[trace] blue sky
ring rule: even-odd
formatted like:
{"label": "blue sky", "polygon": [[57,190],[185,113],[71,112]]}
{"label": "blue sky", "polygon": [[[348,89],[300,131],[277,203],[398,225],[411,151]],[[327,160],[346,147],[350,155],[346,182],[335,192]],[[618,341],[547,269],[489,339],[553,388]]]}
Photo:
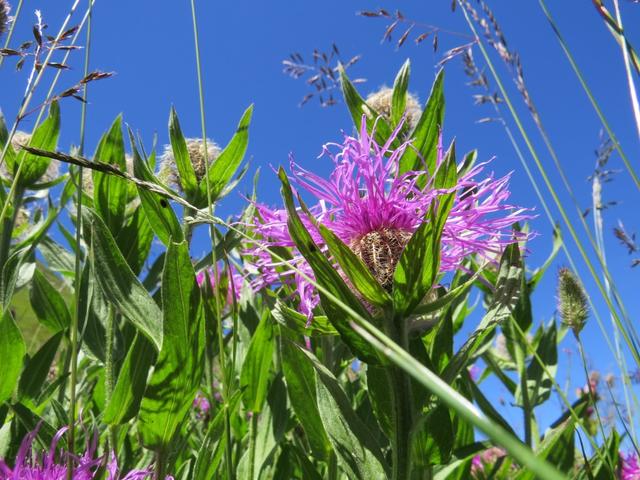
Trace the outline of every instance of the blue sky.
{"label": "blue sky", "polygon": [[[335,42],[346,59],[359,53],[363,57],[349,72],[368,81],[359,87],[363,94],[392,83],[396,72],[407,57],[412,61],[411,91],[425,101],[443,51],[469,41],[469,32],[460,12],[452,13],[447,2],[371,2],[330,0],[322,2],[259,2],[255,1],[197,2],[205,94],[208,135],[223,146],[229,140],[244,109],[253,102],[255,107],[247,158],[262,171],[259,187],[260,200],[270,204],[280,204],[278,182],[268,166],[286,164],[290,151],[304,167],[327,173],[327,161],[316,159],[324,142],[341,140],[341,130],[352,131],[351,119],[343,103],[323,109],[313,100],[301,109],[297,104],[309,90],[303,80],[293,80],[282,73],[282,60],[295,51],[309,59],[314,48],[328,51]],[[149,147],[156,132],[160,146],[167,142],[167,123],[170,106],[175,105],[186,136],[201,135],[190,6],[188,1],[177,2],[96,0],[90,68],[117,73],[113,78],[90,85],[86,152],[92,152],[100,135],[121,111],[126,122],[141,134]],[[600,124],[535,1],[492,0],[491,5],[512,49],[520,53],[529,89],[582,208],[591,204],[590,186],[586,179],[593,169]],[[536,208],[540,215],[531,225],[540,234],[530,245],[529,265],[538,266],[551,249],[551,227],[500,123],[477,123],[478,119],[494,115],[489,106],[476,107],[459,59],[447,63],[445,90],[447,105],[444,135],[446,144],[455,136],[460,152],[478,148],[482,161],[496,156],[490,167],[498,176],[513,171],[513,203]],[[553,6],[553,13],[595,95],[636,168],[638,148],[619,49],[589,1],[568,0]],[[621,202],[604,213],[608,260],[632,319],[640,310],[637,293],[639,270],[630,270],[627,252],[613,237],[610,230],[620,218],[630,230],[640,227],[637,210],[638,194],[625,171],[604,188],[604,198]],[[440,49],[434,54],[429,41],[417,47],[410,40],[398,51],[393,44],[380,44],[386,21],[356,16],[357,10],[399,7],[406,17],[460,34],[440,33]],[[56,31],[72,2],[25,1],[12,46],[29,39],[34,9],[41,9],[52,34]],[[574,209],[504,66],[493,57],[567,211],[575,218]],[[9,120],[15,116],[28,72],[15,73],[11,67],[13,60],[8,58],[0,71],[0,106]],[[535,296],[536,321],[549,320],[555,311],[555,270],[567,261],[560,255]],[[603,346],[602,335],[592,318],[584,334],[591,364],[605,373],[615,365],[610,354]],[[60,148],[65,149],[78,141],[80,104],[70,98],[62,103],[63,125]],[[640,7],[625,1],[623,10],[630,39],[639,38]],[[74,69],[63,74],[58,92],[74,84],[82,75],[82,53],[74,53],[70,64]],[[245,181],[239,190],[226,199],[221,213],[237,213],[244,201],[239,194],[250,190],[250,181]],[[607,325],[609,321],[593,282],[585,281]],[[587,273],[565,229],[565,238],[586,280]],[[611,161],[613,168],[624,168],[615,154]],[[476,60],[482,67],[480,52],[475,51]]]}

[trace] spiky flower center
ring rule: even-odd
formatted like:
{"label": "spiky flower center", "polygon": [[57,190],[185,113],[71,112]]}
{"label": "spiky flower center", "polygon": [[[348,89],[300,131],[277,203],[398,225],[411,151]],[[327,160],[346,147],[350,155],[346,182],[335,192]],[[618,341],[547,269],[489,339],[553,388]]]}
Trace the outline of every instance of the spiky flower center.
{"label": "spiky flower center", "polygon": [[383,228],[368,233],[356,239],[350,243],[350,247],[354,253],[358,256],[367,267],[382,287],[391,292],[393,284],[393,277],[396,266],[404,249],[412,235],[409,231],[393,228]]}

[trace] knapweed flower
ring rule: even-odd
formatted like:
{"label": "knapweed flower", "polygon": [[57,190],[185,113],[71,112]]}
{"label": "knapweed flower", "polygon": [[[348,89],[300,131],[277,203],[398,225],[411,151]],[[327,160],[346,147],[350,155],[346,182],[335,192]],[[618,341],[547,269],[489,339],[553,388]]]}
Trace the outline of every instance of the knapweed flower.
{"label": "knapweed flower", "polygon": [[4,0],[0,0],[0,37],[1,39],[7,29],[9,22],[9,14],[11,9],[9,3]]}
{"label": "knapweed flower", "polygon": [[[315,220],[335,233],[364,263],[383,288],[391,291],[395,268],[404,248],[415,231],[422,223],[439,195],[450,192],[456,196],[442,233],[440,270],[444,272],[457,270],[466,256],[475,254],[482,260],[493,261],[506,245],[517,241],[519,235],[511,230],[512,224],[530,217],[525,210],[508,204],[508,176],[495,180],[491,175],[476,181],[486,164],[478,165],[460,177],[454,187],[444,190],[433,188],[433,178],[425,171],[399,172],[399,160],[407,148],[412,148],[407,141],[392,152],[390,145],[401,129],[400,124],[385,145],[378,145],[368,133],[363,119],[359,139],[346,135],[342,144],[327,144],[322,155],[328,155],[334,165],[333,171],[327,180],[291,162],[292,184],[307,191],[319,201],[309,209]],[[299,298],[299,310],[310,318],[319,298],[317,291],[304,276],[313,277],[311,267],[297,250],[287,228],[287,211],[258,204],[254,230],[261,240],[247,252],[255,257],[253,265],[260,275],[254,282],[254,288],[282,283],[294,284]],[[301,218],[319,249],[326,251],[326,245],[312,221],[304,213]],[[292,248],[292,259],[287,262],[274,260],[267,250],[276,247]],[[439,147],[437,167],[442,163],[442,151]]]}
{"label": "knapweed flower", "polygon": [[[393,93],[392,89],[388,87],[382,87],[381,89],[368,95],[365,102],[386,120],[391,123],[391,109]],[[413,131],[415,128],[422,113],[422,110],[418,98],[412,94],[407,93],[406,98],[405,113],[405,122],[408,127],[409,131]]]}
{"label": "knapweed flower", "polygon": [[[97,443],[97,435],[87,446],[85,452],[80,455],[72,455],[62,450],[58,451],[58,444],[69,428],[65,426],[57,432],[52,441],[48,452],[43,452],[39,455],[33,452],[33,443],[38,434],[40,425],[33,431],[28,433],[23,440],[17,454],[12,468],[6,463],[5,459],[0,459],[0,480],[67,480],[67,459],[72,458],[73,480],[92,480],[103,477],[98,475],[99,466],[103,464],[104,457],[96,457]],[[154,473],[150,468],[133,470],[127,473],[120,472],[115,455],[111,453],[106,466],[107,480],[150,480]],[[167,476],[164,480],[174,480],[172,476]]]}
{"label": "knapweed flower", "polygon": [[[160,167],[158,176],[161,181],[177,189],[182,189],[182,185],[171,145],[165,145],[163,153],[160,158]],[[187,138],[185,139],[190,160],[194,170],[197,181],[199,182],[204,178],[206,171],[205,148],[203,138]],[[210,166],[215,161],[222,151],[217,144],[212,140],[207,138],[206,143],[206,157]]]}
{"label": "knapweed flower", "polygon": [[580,281],[568,268],[561,268],[558,274],[558,310],[562,320],[566,325],[572,329],[574,335],[578,336],[580,332],[583,328],[589,315],[589,309],[587,297]]}
{"label": "knapweed flower", "polygon": [[634,453],[630,453],[626,456],[621,453],[620,456],[621,462],[619,476],[620,480],[640,480],[640,466],[638,463],[638,458]]}
{"label": "knapweed flower", "polygon": [[[471,468],[471,475],[474,480],[482,480],[490,478],[495,478],[491,475],[497,463],[501,459],[506,456],[506,452],[504,449],[497,447],[492,447],[473,457]],[[511,465],[511,471],[516,469],[515,465]]]}
{"label": "knapweed flower", "polygon": [[[10,468],[4,459],[0,459],[0,477],[4,480],[66,480],[68,453],[62,452],[56,456],[58,444],[68,428],[64,427],[57,432],[53,439],[48,452],[43,452],[39,455],[33,453],[32,445],[38,433],[40,425],[35,430],[27,434],[23,440],[16,456],[13,468]],[[96,446],[94,441],[81,457],[73,457],[73,480],[92,480],[101,460],[94,458]]]}
{"label": "knapweed flower", "polygon": [[226,287],[225,305],[230,306],[235,302],[239,301],[241,294],[244,281],[243,276],[234,268],[232,267],[224,272],[219,267],[215,272],[213,268],[208,268],[205,276],[205,271],[199,272],[196,277],[199,286],[202,287],[205,281],[205,278],[208,277],[210,282],[211,287],[214,292],[220,286]]}

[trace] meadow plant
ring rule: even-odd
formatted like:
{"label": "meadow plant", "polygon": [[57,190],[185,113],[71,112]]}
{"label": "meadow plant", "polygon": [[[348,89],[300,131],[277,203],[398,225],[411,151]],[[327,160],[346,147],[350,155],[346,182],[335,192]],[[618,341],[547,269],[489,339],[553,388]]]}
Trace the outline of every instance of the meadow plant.
{"label": "meadow plant", "polygon": [[[33,61],[13,124],[0,115],[0,305],[0,480],[295,479],[616,479],[640,479],[633,417],[637,403],[620,338],[633,350],[636,334],[605,261],[602,211],[616,204],[602,202],[602,185],[612,177],[608,158],[618,145],[612,134],[599,153],[592,183],[595,253],[603,278],[589,265],[610,310],[621,376],[591,366],[582,339],[598,309],[557,228],[550,242],[535,231],[536,207],[511,201],[510,182],[520,171],[507,173],[498,161],[480,162],[477,150],[462,155],[444,128],[444,68],[438,72],[423,104],[409,91],[411,61],[404,62],[392,84],[363,97],[347,72],[361,57],[343,61],[335,43],[327,54],[316,49],[309,64],[296,52],[282,64],[290,77],[305,78],[311,91],[301,103],[317,96],[322,106],[344,104],[353,125],[334,125],[342,140],[324,145],[317,160],[328,174],[315,173],[291,155],[288,167],[276,170],[283,203],[271,207],[255,193],[241,196],[244,210],[222,220],[218,206],[243,181],[254,105],[243,111],[231,138],[218,144],[207,136],[195,2],[191,2],[203,131],[185,137],[175,107],[168,112],[168,144],[158,154],[118,115],[88,157],[84,143],[88,84],[112,74],[89,70],[90,28],[83,75],[67,89],[55,94],[58,75],[67,71],[67,55],[79,49],[79,33],[91,25],[92,2],[79,25],[68,27],[77,1],[56,36],[47,36],[43,15],[37,12],[32,41],[1,49],[2,58],[16,56],[18,69]],[[491,105],[515,146],[515,138],[500,110],[510,100],[492,67],[497,92],[472,54],[477,47],[492,68],[483,41],[506,63],[536,127],[547,139],[541,116],[526,86],[520,57],[511,48],[487,1],[454,1],[470,25],[463,44],[445,51],[440,67],[458,56],[474,86],[484,89],[474,103]],[[388,21],[383,38],[401,48],[410,38],[417,47],[430,38],[433,51],[448,31],[407,18],[401,11],[361,11],[359,15]],[[560,345],[571,330],[579,352],[585,380],[559,386]],[[74,99],[83,102],[80,145],[61,152],[61,106]],[[571,266],[558,269],[555,300],[539,286],[561,249]],[[614,235],[632,255],[639,251],[634,237],[620,221]],[[55,72],[49,91],[35,108],[30,105],[46,71]],[[550,257],[535,269],[528,255],[552,242]],[[618,39],[622,21],[595,2]],[[0,38],[9,26],[9,5],[0,0]],[[539,322],[534,303],[543,301],[556,311]],[[39,112],[31,132],[22,131],[26,118]],[[635,59],[632,47],[622,43],[628,64]],[[569,225],[582,255],[589,259],[575,230]],[[623,388],[624,402],[616,399],[615,389]]]}

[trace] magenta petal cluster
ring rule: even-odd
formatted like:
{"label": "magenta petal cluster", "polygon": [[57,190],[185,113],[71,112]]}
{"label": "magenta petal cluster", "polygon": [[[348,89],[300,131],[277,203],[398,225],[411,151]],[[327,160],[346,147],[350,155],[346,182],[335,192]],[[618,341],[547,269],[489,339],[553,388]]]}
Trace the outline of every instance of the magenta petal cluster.
{"label": "magenta petal cluster", "polygon": [[638,463],[638,459],[636,455],[630,452],[627,456],[621,454],[620,480],[640,480],[640,466]]}
{"label": "magenta petal cluster", "polygon": [[[486,164],[480,164],[461,176],[454,188],[445,191],[434,188],[432,179],[425,170],[399,173],[399,161],[406,150],[412,147],[409,141],[392,151],[391,146],[399,130],[395,131],[385,145],[378,145],[368,132],[363,118],[359,138],[346,135],[342,144],[326,144],[321,155],[329,157],[335,166],[327,179],[302,168],[291,159],[290,165],[292,185],[301,192],[306,191],[318,200],[310,209],[316,220],[331,230],[353,250],[371,235],[408,239],[421,224],[434,201],[441,193],[452,192],[456,193],[455,202],[443,230],[441,249],[441,272],[456,270],[465,257],[474,254],[493,262],[506,245],[518,240],[511,227],[516,222],[531,218],[530,212],[508,203],[510,193],[508,189],[509,175],[496,179],[491,175],[481,177]],[[286,211],[258,204],[254,229],[263,241],[250,249],[258,275],[253,284],[254,288],[285,283],[295,285],[299,300],[299,310],[311,318],[313,309],[319,302],[318,293],[305,277],[313,277],[312,270],[296,249],[288,231]],[[268,251],[268,247],[292,247],[294,259],[287,263],[274,260]],[[303,213],[301,219],[320,248],[324,249],[325,245],[320,234]],[[442,148],[438,148],[437,168],[442,162]]]}
{"label": "magenta petal cluster", "polygon": [[[210,268],[206,270],[206,276],[209,277],[211,288],[215,291],[216,287],[224,281],[227,281],[227,295],[225,299],[226,305],[232,305],[234,300],[239,301],[244,281],[243,277],[235,268],[231,267],[227,273],[223,273],[223,269],[220,267],[216,270]],[[201,271],[196,277],[198,284],[201,288],[205,280],[205,271]]]}
{"label": "magenta petal cluster", "polygon": [[[47,452],[43,452],[39,455],[34,453],[33,443],[37,436],[41,425],[37,425],[36,429],[26,435],[22,442],[15,459],[13,469],[8,465],[4,459],[0,459],[0,480],[67,480],[67,460],[72,458],[73,480],[96,480],[99,467],[103,462],[104,457],[96,457],[97,435],[81,455],[72,455],[67,452],[58,449],[58,444],[68,429],[68,427],[64,427],[56,433]],[[152,478],[152,469],[136,469],[125,474],[119,469],[115,455],[111,454],[107,466],[107,480],[144,480]],[[172,476],[167,476],[165,480],[173,480]]]}

